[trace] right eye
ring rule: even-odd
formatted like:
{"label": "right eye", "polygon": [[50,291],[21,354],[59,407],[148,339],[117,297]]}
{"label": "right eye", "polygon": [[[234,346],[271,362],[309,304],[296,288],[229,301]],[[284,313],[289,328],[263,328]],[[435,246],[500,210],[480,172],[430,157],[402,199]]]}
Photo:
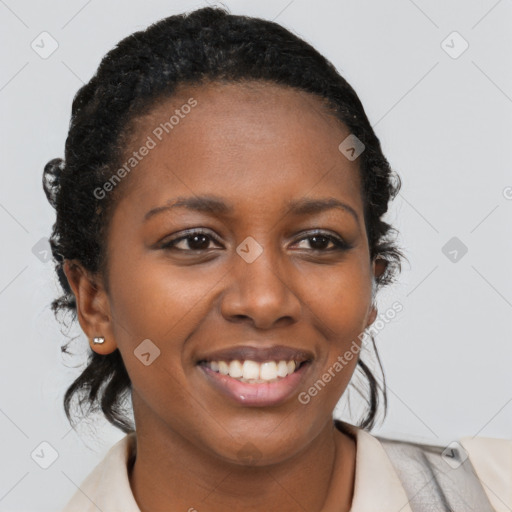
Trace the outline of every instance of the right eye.
{"label": "right eye", "polygon": [[[177,237],[162,244],[160,248],[167,250],[174,250],[182,252],[195,252],[208,250],[210,242],[214,241],[218,243],[214,237],[206,231],[200,230],[188,230],[183,232]],[[177,247],[180,243],[182,247]]]}

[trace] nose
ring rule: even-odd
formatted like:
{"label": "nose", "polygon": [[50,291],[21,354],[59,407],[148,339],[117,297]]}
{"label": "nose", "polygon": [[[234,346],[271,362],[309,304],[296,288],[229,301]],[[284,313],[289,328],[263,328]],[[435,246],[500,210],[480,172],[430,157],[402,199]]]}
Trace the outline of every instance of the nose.
{"label": "nose", "polygon": [[264,249],[257,259],[249,263],[237,254],[234,254],[232,272],[230,272],[229,284],[221,300],[221,313],[226,320],[233,322],[247,322],[260,329],[267,329],[282,325],[290,325],[298,321],[301,313],[301,302],[294,291],[293,272],[283,272],[284,264],[278,265],[277,256],[272,254],[269,249]]}

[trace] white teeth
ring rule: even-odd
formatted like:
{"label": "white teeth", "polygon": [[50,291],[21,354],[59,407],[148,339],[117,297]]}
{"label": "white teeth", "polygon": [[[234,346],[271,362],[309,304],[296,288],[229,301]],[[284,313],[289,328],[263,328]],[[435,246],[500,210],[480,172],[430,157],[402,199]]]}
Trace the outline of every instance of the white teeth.
{"label": "white teeth", "polygon": [[229,367],[227,363],[223,361],[219,361],[218,364],[218,372],[224,375],[228,375],[229,371]]}
{"label": "white teeth", "polygon": [[260,371],[260,378],[264,380],[272,380],[277,378],[277,367],[276,363],[274,361],[270,362],[265,362],[261,364]]}
{"label": "white teeth", "polygon": [[288,375],[288,367],[286,361],[279,361],[278,365],[277,366],[277,376],[282,377],[284,377]]}
{"label": "white teeth", "polygon": [[242,364],[237,360],[233,360],[229,365],[229,375],[234,378],[238,378],[242,377]]}
{"label": "white teeth", "polygon": [[296,364],[294,360],[287,361],[283,360],[277,361],[268,361],[260,363],[250,360],[246,360],[242,362],[238,360],[234,360],[229,363],[225,361],[210,361],[205,363],[210,369],[221,374],[247,382],[257,383],[274,381],[280,378],[283,378],[292,373],[296,370]]}
{"label": "white teeth", "polygon": [[243,364],[243,378],[247,380],[254,379],[259,379],[260,371],[260,366],[259,364],[255,362],[250,360],[246,360]]}

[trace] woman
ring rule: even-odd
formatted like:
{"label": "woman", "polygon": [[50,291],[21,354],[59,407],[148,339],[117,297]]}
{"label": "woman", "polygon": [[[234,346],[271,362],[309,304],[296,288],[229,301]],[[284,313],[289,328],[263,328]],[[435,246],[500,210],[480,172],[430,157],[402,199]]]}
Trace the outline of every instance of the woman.
{"label": "woman", "polygon": [[[90,340],[91,352],[87,367],[65,394],[65,409],[70,421],[72,397],[82,395],[81,402],[102,410],[108,420],[126,433],[73,495],[64,511],[298,511],[339,511],[508,510],[512,505],[512,441],[468,439],[449,447],[431,447],[379,438],[369,434],[386,391],[360,356],[377,313],[376,291],[393,281],[403,256],[392,237],[393,228],[381,219],[401,184],[392,172],[354,90],[314,48],[273,22],[230,15],[222,9],[204,8],[183,16],[171,16],[125,39],[103,59],[96,74],[75,96],[64,159],[54,159],[45,166],[44,188],[58,215],[50,241],[64,295],[53,302],[53,310],[71,310]],[[333,409],[349,385],[356,369],[369,380],[368,412],[358,425],[333,420]],[[135,426],[123,415],[122,404],[127,396],[132,401]]]}

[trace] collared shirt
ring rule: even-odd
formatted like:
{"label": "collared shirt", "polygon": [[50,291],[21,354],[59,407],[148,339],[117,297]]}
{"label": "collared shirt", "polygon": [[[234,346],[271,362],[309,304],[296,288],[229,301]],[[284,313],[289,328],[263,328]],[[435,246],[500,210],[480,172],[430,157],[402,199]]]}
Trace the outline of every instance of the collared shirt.
{"label": "collared shirt", "polygon": [[[356,459],[354,491],[351,512],[411,512],[406,492],[390,459],[378,438],[361,428],[342,422],[345,428],[355,435],[356,443]],[[133,458],[136,445],[136,432],[126,435],[110,448],[103,460],[93,469],[61,512],[141,512],[135,500],[130,486],[128,468]],[[462,437],[459,442],[466,451],[478,477],[493,508],[498,512],[510,512],[512,508],[512,440],[478,437],[474,438]]]}

